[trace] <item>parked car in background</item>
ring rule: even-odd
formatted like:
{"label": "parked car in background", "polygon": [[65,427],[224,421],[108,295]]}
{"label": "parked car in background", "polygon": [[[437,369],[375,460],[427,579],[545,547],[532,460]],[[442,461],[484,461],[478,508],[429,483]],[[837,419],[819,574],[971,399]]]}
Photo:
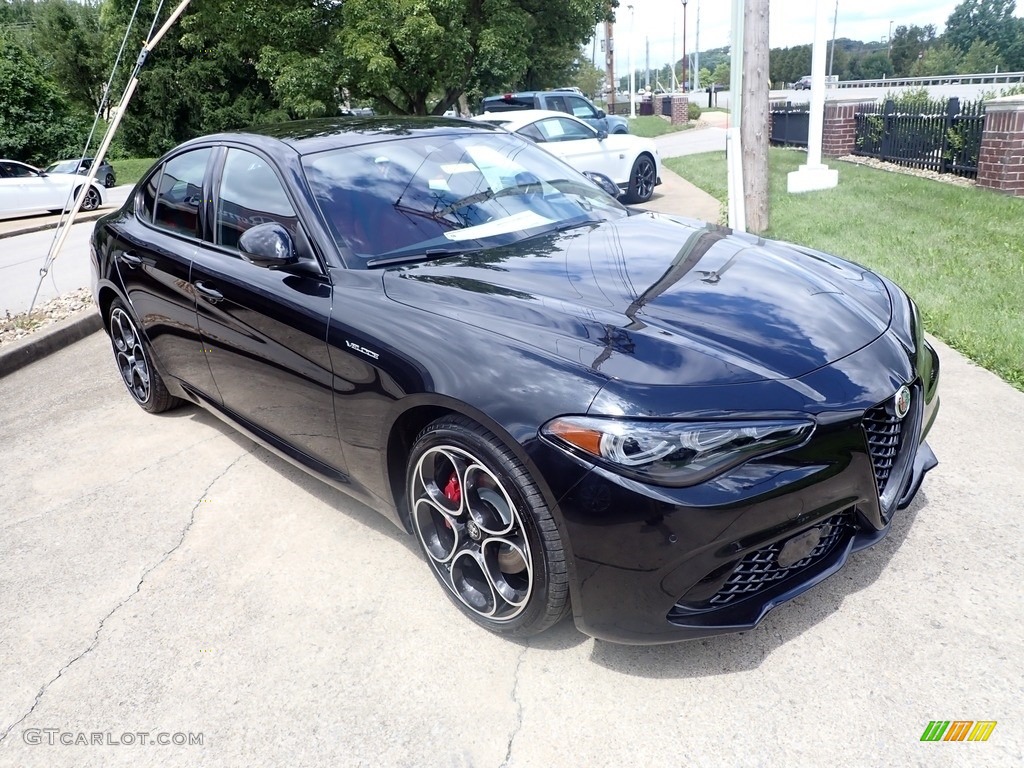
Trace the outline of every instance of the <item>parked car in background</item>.
{"label": "parked car in background", "polygon": [[[937,523],[922,515],[900,517],[936,460],[925,439],[939,408],[939,360],[925,337],[917,307],[897,285],[863,267],[823,253],[675,216],[629,212],[564,163],[518,135],[470,120],[403,117],[373,120],[319,120],[199,138],[173,149],[147,172],[123,207],[97,221],[91,240],[93,291],[126,392],[144,411],[159,412],[187,402],[202,406],[279,455],[385,515],[423,551],[423,578],[386,595],[372,576],[359,585],[413,625],[422,617],[460,633],[426,588],[430,578],[470,621],[501,635],[524,639],[571,615],[582,632],[616,642],[660,643],[752,629],[775,607],[812,589],[891,530]],[[882,604],[901,576],[874,581],[886,553],[847,573],[841,593],[861,587]],[[184,448],[194,442],[187,418],[173,426]],[[823,612],[835,609],[836,592],[825,590]],[[138,428],[172,431],[165,420]],[[394,545],[392,557],[407,558],[406,547]],[[291,510],[301,530],[302,504]],[[309,610],[331,610],[312,598]]]}
{"label": "parked car in background", "polygon": [[793,90],[809,90],[811,87],[812,77],[809,75],[803,77],[799,80],[793,84]]}
{"label": "parked car in background", "polygon": [[[46,210],[56,212],[70,208],[85,179],[76,173],[47,172],[17,161],[0,159],[0,214],[27,213]],[[103,203],[103,188],[95,181],[89,188],[83,201],[82,210],[89,211],[96,209]]]}
{"label": "parked car in background", "polygon": [[569,114],[585,122],[597,130],[603,130],[610,134],[629,133],[628,122],[624,117],[607,114],[582,95],[566,90],[555,90],[551,91],[531,91],[498,95],[484,98],[482,102],[482,112],[502,112],[526,110],[550,110]]}
{"label": "parked car in background", "polygon": [[518,112],[485,113],[473,119],[496,125],[534,141],[581,172],[596,172],[609,177],[619,187],[621,195],[627,203],[643,203],[650,199],[656,185],[660,183],[660,161],[656,145],[653,140],[627,134],[608,134],[602,130],[596,130],[582,120],[563,113],[546,110],[525,110]]}
{"label": "parked car in background", "polygon": [[[95,158],[85,157],[87,158],[58,161],[46,167],[45,172],[49,174],[56,173],[87,175],[93,164]],[[106,188],[110,188],[116,185],[116,174],[112,166],[105,159],[100,165],[95,176],[96,180]]]}

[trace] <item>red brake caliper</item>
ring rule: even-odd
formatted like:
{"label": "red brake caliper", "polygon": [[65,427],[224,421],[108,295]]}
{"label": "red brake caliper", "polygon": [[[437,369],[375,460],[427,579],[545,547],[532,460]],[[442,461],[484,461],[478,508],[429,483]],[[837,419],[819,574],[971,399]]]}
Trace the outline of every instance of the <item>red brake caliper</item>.
{"label": "red brake caliper", "polygon": [[[446,498],[458,507],[461,503],[462,491],[458,479],[457,472],[453,471],[443,491]],[[445,518],[445,523],[447,527],[451,528],[450,522]]]}

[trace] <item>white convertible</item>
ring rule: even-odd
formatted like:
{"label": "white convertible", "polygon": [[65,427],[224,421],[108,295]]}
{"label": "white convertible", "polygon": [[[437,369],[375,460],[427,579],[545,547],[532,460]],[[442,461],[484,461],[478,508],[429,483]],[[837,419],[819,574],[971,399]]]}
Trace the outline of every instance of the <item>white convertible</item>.
{"label": "white convertible", "polygon": [[511,112],[487,112],[473,119],[493,124],[530,139],[580,171],[600,173],[610,178],[619,188],[626,202],[643,203],[651,198],[655,186],[660,183],[660,161],[655,143],[651,140],[629,134],[608,134],[596,130],[581,120],[561,112],[542,110],[523,110]]}
{"label": "white convertible", "polygon": [[[82,175],[71,173],[47,173],[26,164],[10,160],[0,160],[0,215],[20,214],[46,210],[58,212],[71,206],[85,179]],[[99,183],[94,183],[88,188],[81,210],[88,211],[96,209],[103,203],[103,190]]]}

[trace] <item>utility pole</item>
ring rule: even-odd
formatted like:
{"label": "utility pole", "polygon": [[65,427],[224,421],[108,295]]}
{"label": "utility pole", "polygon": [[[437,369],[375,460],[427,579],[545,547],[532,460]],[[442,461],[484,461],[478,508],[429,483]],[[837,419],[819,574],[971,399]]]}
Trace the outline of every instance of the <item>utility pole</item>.
{"label": "utility pole", "polygon": [[744,28],[743,96],[742,100],[741,131],[746,227],[747,231],[758,233],[767,230],[769,221],[768,191],[769,107],[769,0],[745,0]]}
{"label": "utility pole", "polygon": [[649,37],[645,37],[645,88],[649,93],[650,89],[650,64],[649,41]]}
{"label": "utility pole", "polygon": [[628,46],[629,76],[630,118],[636,118],[635,91],[635,71],[633,61],[634,11],[634,7],[631,3],[627,7],[630,12],[630,26]]}
{"label": "utility pole", "polygon": [[729,128],[727,134],[728,212],[728,227],[738,231],[746,231],[746,217],[744,207],[745,196],[743,179],[744,169],[741,141],[741,117],[743,113],[743,86],[745,65],[744,44],[745,0],[732,0],[732,30],[730,51],[731,67],[729,94]]}

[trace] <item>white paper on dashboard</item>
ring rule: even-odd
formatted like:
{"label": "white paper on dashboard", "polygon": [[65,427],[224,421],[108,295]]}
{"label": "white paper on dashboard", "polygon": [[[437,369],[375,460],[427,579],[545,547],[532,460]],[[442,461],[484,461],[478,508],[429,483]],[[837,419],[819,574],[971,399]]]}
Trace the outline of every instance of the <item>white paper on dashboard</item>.
{"label": "white paper on dashboard", "polygon": [[553,221],[533,211],[524,211],[514,215],[467,228],[445,232],[443,236],[452,241],[459,241],[483,238],[542,226],[554,223]]}

